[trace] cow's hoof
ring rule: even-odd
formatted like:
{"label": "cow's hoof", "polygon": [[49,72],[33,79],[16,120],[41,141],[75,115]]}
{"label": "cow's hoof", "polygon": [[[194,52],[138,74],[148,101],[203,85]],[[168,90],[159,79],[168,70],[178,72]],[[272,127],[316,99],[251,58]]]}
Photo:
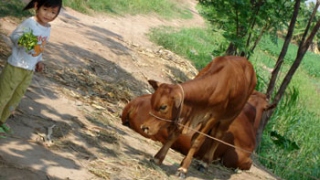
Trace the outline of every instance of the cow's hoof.
{"label": "cow's hoof", "polygon": [[205,166],[201,164],[197,164],[196,167],[197,170],[201,172],[205,172],[206,171],[206,167]]}
{"label": "cow's hoof", "polygon": [[196,169],[201,172],[205,172],[207,170],[208,166],[207,164],[201,161],[196,165],[195,169],[196,167]]}
{"label": "cow's hoof", "polygon": [[178,179],[185,179],[186,177],[186,173],[183,172],[178,170],[175,175],[178,177],[180,178]]}
{"label": "cow's hoof", "polygon": [[150,162],[154,163],[158,165],[161,165],[162,163],[159,159],[153,158],[149,160],[151,161]]}
{"label": "cow's hoof", "polygon": [[153,163],[155,163],[155,161],[152,157],[149,161]]}
{"label": "cow's hoof", "polygon": [[180,178],[181,179],[185,179],[186,177],[187,169],[186,169],[182,167],[181,167],[177,170],[176,175],[176,176]]}

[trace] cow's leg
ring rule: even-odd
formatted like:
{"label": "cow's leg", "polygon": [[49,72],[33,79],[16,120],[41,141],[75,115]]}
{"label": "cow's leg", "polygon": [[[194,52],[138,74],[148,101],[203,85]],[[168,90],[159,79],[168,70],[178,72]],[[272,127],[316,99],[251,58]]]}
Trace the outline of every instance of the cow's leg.
{"label": "cow's leg", "polygon": [[[216,138],[214,139],[223,140],[223,138],[233,119],[228,120],[220,121],[215,128],[211,131],[210,136]],[[220,142],[217,141],[213,139],[213,141],[212,145],[208,151],[205,155],[203,159],[203,160],[205,163],[204,169],[205,168],[207,168],[209,164],[213,161],[214,154],[220,143]]]}
{"label": "cow's leg", "polygon": [[228,168],[231,168],[236,169],[237,167],[237,163],[239,160],[239,158],[237,153],[234,148],[229,148],[221,158],[222,158],[221,163],[224,166]]}
{"label": "cow's leg", "polygon": [[235,150],[235,152],[237,156],[236,160],[237,160],[235,165],[234,167],[235,169],[238,168],[242,170],[249,170],[251,168],[252,162],[251,156],[250,156],[251,154],[242,150],[243,149],[238,149],[240,150]]}
{"label": "cow's leg", "polygon": [[213,117],[201,130],[199,134],[194,140],[190,149],[188,152],[188,153],[181,163],[181,164],[176,174],[178,176],[181,178],[185,178],[187,171],[191,163],[193,156],[199,149],[203,143],[205,139],[205,135],[204,134],[208,133],[211,128],[215,123],[215,119]]}
{"label": "cow's leg", "polygon": [[152,159],[151,161],[155,162],[156,164],[161,165],[168,151],[172,145],[178,138],[181,133],[177,128],[176,130],[175,130],[170,133],[168,138],[161,148],[154,157],[153,161]]}
{"label": "cow's leg", "polygon": [[[210,164],[213,158],[213,155],[211,151],[215,152],[216,148],[217,150],[218,144],[215,144],[215,140],[209,137],[205,137],[207,138],[204,143],[206,143],[205,146],[207,149],[204,154],[196,168],[200,171],[203,172],[208,168],[209,162]],[[212,136],[217,130],[218,129],[218,125],[217,125],[213,127],[208,134],[208,135]]]}
{"label": "cow's leg", "polygon": [[[208,150],[205,154],[202,160],[203,162],[204,163],[200,165],[203,166],[198,168],[201,169],[199,168],[206,169],[207,169],[209,165],[212,161],[214,156],[214,154],[219,144],[219,142],[218,142],[213,139],[212,139],[210,148]],[[212,129],[210,135],[212,137],[214,137],[221,140],[223,137],[223,135],[219,129],[220,128],[219,125],[218,125],[213,128]]]}

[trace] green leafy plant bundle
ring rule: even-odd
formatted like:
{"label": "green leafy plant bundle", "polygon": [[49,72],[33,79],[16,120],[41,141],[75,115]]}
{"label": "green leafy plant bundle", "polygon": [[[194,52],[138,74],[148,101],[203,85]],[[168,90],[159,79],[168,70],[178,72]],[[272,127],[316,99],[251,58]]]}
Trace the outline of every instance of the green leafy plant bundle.
{"label": "green leafy plant bundle", "polygon": [[20,37],[18,41],[18,45],[21,46],[25,47],[27,52],[33,49],[34,49],[35,45],[37,45],[38,41],[38,40],[37,36],[34,35],[32,29],[30,32],[26,32]]}

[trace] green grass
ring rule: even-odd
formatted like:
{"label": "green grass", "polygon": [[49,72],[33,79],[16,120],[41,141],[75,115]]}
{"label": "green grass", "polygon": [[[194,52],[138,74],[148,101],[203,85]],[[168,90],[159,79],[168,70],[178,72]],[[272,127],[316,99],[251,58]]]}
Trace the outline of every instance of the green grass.
{"label": "green grass", "polygon": [[117,15],[124,15],[131,14],[129,15],[144,14],[149,14],[153,13],[157,14],[162,17],[167,18],[181,18],[185,19],[192,18],[192,14],[187,8],[187,7],[183,5],[182,1],[178,2],[167,0],[119,0],[115,1],[109,0],[91,0],[87,1],[81,0],[64,0],[64,5],[72,8],[80,12],[88,14],[92,14],[94,12],[107,13]]}
{"label": "green grass", "polygon": [[214,32],[210,30],[206,30],[198,28],[180,29],[181,30],[168,27],[158,27],[160,28],[155,28],[150,31],[149,36],[152,41],[164,47],[164,48],[172,50],[174,52],[191,60],[195,63],[195,66],[199,69],[203,68],[206,64],[212,60],[212,56],[213,52],[221,52],[221,43],[224,39],[221,34],[221,32]]}
{"label": "green grass", "polygon": [[[63,7],[69,7],[73,9],[86,14],[103,13],[122,16],[130,14],[131,15],[143,14],[145,15],[152,14],[156,14],[162,17],[167,19],[176,18],[188,19],[192,18],[192,13],[188,10],[187,5],[183,5],[183,1],[178,2],[167,0],[119,0],[115,1],[109,0],[63,0]],[[30,16],[33,14],[28,11],[22,11],[22,10],[26,4],[19,0],[2,0],[0,3],[0,17],[9,16],[20,18]]]}
{"label": "green grass", "polygon": [[[291,85],[287,92],[287,93],[278,106],[269,123],[264,134],[262,143],[258,152],[261,157],[261,162],[264,164],[276,174],[285,179],[309,179],[312,177],[319,177],[319,156],[320,152],[317,143],[318,143],[319,131],[316,130],[319,129],[319,114],[316,112],[308,109],[301,98],[303,97],[297,87]],[[269,134],[272,131],[276,131],[283,136],[297,144],[299,148],[294,150],[284,142],[281,144],[275,144]],[[295,85],[295,82],[291,83]]]}
{"label": "green grass", "polygon": [[0,2],[0,17],[10,16],[13,17],[20,18],[33,15],[28,11],[23,11],[23,7],[24,8],[26,4],[22,3],[22,1],[20,0],[3,0],[1,1]]}
{"label": "green grass", "polygon": [[[311,76],[317,77],[320,78],[320,70],[319,72],[320,67],[319,58],[320,56],[316,54],[309,52],[307,52],[301,64],[301,67],[306,70],[307,73]],[[267,53],[272,56],[277,57],[280,53],[282,46],[284,42],[283,39],[278,39],[278,44],[274,44],[268,36],[267,36],[262,39],[262,40],[258,47],[259,47],[259,49]],[[285,57],[285,63],[289,65],[291,65],[293,62],[295,58],[297,53],[298,47],[297,45],[291,44]]]}

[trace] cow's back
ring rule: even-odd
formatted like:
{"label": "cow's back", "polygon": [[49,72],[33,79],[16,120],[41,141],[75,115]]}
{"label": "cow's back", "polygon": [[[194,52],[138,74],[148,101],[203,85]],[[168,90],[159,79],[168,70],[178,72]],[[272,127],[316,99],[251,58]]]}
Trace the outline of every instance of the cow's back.
{"label": "cow's back", "polygon": [[228,64],[225,68],[226,74],[230,75],[230,79],[226,78],[225,81],[227,81],[227,87],[231,88],[225,90],[229,90],[228,100],[228,104],[225,108],[229,111],[225,113],[227,114],[232,113],[232,110],[239,111],[234,113],[238,115],[245,105],[249,97],[252,93],[256,85],[257,80],[256,77],[253,66],[252,65],[247,59],[243,57],[231,56],[227,56],[220,60],[221,61],[228,61],[227,64]]}
{"label": "cow's back", "polygon": [[[219,114],[217,118],[219,119],[230,118],[227,116],[233,116],[233,118],[241,111],[255,87],[257,81],[253,66],[247,59],[243,57],[233,56],[224,56],[216,58],[212,61],[204,68],[199,73],[193,81],[187,82],[186,91],[194,86],[198,86],[199,92],[197,93],[202,94],[203,99],[199,98],[199,104],[195,99],[189,104],[193,104],[199,107],[199,109],[195,108],[195,113],[199,113],[197,112],[204,107],[213,108],[214,113]],[[197,94],[193,94],[194,97]]]}

